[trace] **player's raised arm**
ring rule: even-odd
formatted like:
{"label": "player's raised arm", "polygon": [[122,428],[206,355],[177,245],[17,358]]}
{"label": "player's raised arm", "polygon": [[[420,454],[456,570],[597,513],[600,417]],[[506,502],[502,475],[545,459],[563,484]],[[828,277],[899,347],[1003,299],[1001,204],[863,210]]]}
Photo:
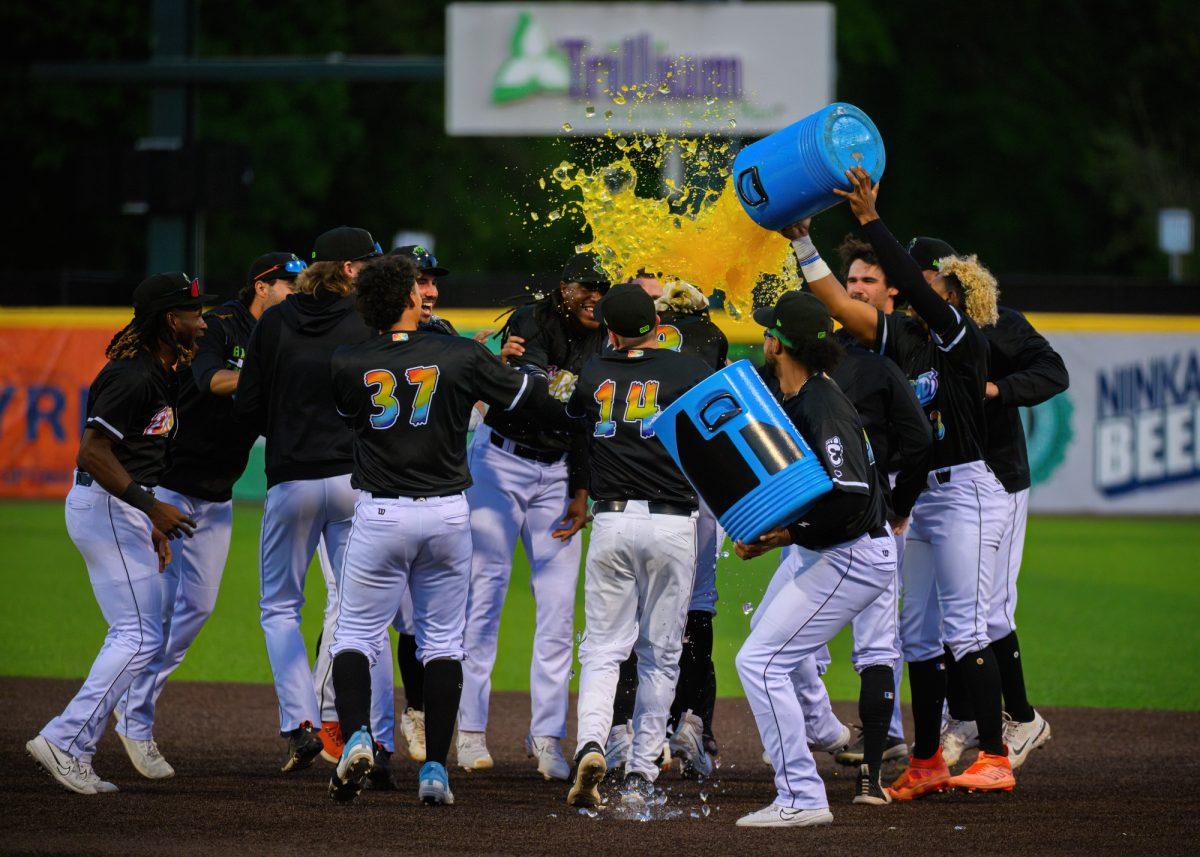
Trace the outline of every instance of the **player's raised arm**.
{"label": "player's raised arm", "polygon": [[1006,311],[1007,323],[1000,323],[987,329],[990,347],[1004,353],[1017,370],[995,381],[987,383],[987,398],[997,398],[1005,406],[1033,407],[1066,390],[1069,384],[1069,376],[1062,358],[1018,311]]}
{"label": "player's raised arm", "polygon": [[810,235],[811,217],[780,230],[782,234],[791,241],[802,273],[811,291],[828,309],[831,315],[836,319],[856,338],[868,345],[874,345],[878,324],[878,312],[868,305],[851,299],[843,286],[818,253]]}

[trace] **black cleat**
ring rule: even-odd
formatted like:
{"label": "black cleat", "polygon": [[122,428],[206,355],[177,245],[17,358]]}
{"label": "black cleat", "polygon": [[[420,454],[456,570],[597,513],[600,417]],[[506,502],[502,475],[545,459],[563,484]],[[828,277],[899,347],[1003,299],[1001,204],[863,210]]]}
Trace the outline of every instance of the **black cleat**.
{"label": "black cleat", "polygon": [[307,721],[298,728],[280,735],[288,740],[288,756],[280,771],[287,772],[304,769],[310,766],[322,750],[323,744],[318,730],[314,728],[312,723]]}
{"label": "black cleat", "polygon": [[569,805],[584,808],[596,808],[603,803],[598,786],[605,776],[607,769],[604,748],[595,742],[588,742],[578,753],[575,760],[575,769],[572,779],[567,801]]}
{"label": "black cleat", "polygon": [[855,794],[852,802],[856,804],[883,805],[890,803],[892,799],[890,793],[881,787],[878,775],[872,778],[868,765],[862,764],[859,769],[856,783]]}
{"label": "black cleat", "polygon": [[382,791],[394,791],[397,787],[392,775],[390,764],[391,753],[377,743],[375,747],[374,766],[366,778],[365,788],[369,790]]}

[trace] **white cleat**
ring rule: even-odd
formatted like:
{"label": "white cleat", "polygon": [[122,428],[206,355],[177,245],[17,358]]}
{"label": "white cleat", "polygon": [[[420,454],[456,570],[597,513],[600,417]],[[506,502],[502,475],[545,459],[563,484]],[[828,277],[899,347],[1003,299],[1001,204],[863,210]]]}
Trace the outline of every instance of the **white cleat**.
{"label": "white cleat", "polygon": [[806,827],[830,825],[833,820],[833,814],[827,809],[792,809],[772,803],[764,808],[744,816],[736,821],[736,826],[747,827]]}
{"label": "white cleat", "polygon": [[948,766],[952,766],[958,763],[964,753],[970,749],[978,747],[978,732],[976,723],[972,721],[962,721],[949,718],[946,722],[941,734],[942,756]]}
{"label": "white cleat", "polygon": [[527,756],[537,759],[537,768],[546,780],[557,780],[566,781],[570,779],[571,767],[565,758],[561,746],[561,740],[556,737],[540,737],[526,736],[524,745]]}
{"label": "white cleat", "polygon": [[841,732],[830,744],[818,746],[810,744],[810,748],[835,755],[845,750],[853,742],[853,733],[849,726],[840,722]]}
{"label": "white cleat", "polygon": [[154,780],[166,779],[175,776],[175,771],[162,755],[153,739],[147,740],[134,740],[118,732],[117,733],[136,771],[144,777]]}
{"label": "white cleat", "polygon": [[425,712],[409,708],[401,715],[401,728],[402,734],[408,746],[408,752],[411,759],[422,764],[426,761]]}
{"label": "white cleat", "polygon": [[115,793],[119,791],[118,787],[113,783],[102,780],[89,763],[80,761],[80,766],[86,779],[93,787],[96,793]]}
{"label": "white cleat", "polygon": [[1051,737],[1051,730],[1047,721],[1036,710],[1033,721],[1026,723],[1017,722],[1010,719],[1005,714],[1004,733],[1004,741],[1009,750],[1009,760],[1013,770],[1019,768],[1033,750],[1042,747]]}
{"label": "white cleat", "polygon": [[714,769],[713,760],[704,747],[703,738],[703,723],[699,717],[690,710],[684,712],[676,729],[669,742],[669,746],[673,755],[681,758],[684,769],[690,768],[702,776],[710,776]]}
{"label": "white cleat", "polygon": [[493,768],[494,762],[485,744],[485,732],[466,732],[459,730],[457,736],[456,744],[457,760],[458,765],[465,770],[470,771],[488,770]]}
{"label": "white cleat", "polygon": [[628,723],[613,726],[610,731],[604,751],[606,769],[610,771],[615,770],[629,763],[632,747],[632,737],[630,727]]}
{"label": "white cleat", "polygon": [[54,779],[70,791],[80,794],[97,794],[96,784],[87,776],[90,765],[52,745],[45,737],[40,734],[26,744],[27,753]]}

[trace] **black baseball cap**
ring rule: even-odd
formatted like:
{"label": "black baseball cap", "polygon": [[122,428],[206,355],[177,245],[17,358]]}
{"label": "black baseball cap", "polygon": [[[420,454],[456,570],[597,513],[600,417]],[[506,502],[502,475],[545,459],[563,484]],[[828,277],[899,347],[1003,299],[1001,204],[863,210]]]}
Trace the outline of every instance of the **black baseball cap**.
{"label": "black baseball cap", "polygon": [[201,293],[199,279],[189,277],[183,272],[175,271],[155,274],[142,281],[133,291],[133,306],[136,314],[150,314],[178,308],[197,309],[204,305],[219,302],[219,296]]}
{"label": "black baseball cap", "polygon": [[413,261],[418,270],[434,277],[444,277],[450,274],[449,270],[438,266],[438,261],[431,251],[421,245],[404,245],[391,250],[387,255],[405,256]]}
{"label": "black baseball cap", "polygon": [[247,285],[251,287],[255,281],[262,280],[272,281],[279,279],[294,280],[307,267],[306,263],[293,253],[276,251],[266,253],[257,258],[251,265],[247,274]]}
{"label": "black baseball cap", "polygon": [[826,306],[811,292],[789,291],[781,296],[774,306],[760,308],[754,311],[752,318],[787,346],[794,347],[800,342],[824,338],[832,334],[832,319]]}
{"label": "black baseball cap", "polygon": [[928,237],[914,237],[908,245],[908,251],[911,257],[918,263],[922,270],[937,270],[937,263],[940,259],[957,254],[954,248],[944,240]]}
{"label": "black baseball cap", "polygon": [[612,283],[601,267],[599,258],[595,253],[585,252],[574,255],[563,268],[561,279],[565,283],[574,282],[606,293]]}
{"label": "black baseball cap", "polygon": [[611,288],[597,303],[593,313],[596,320],[618,335],[631,338],[644,335],[656,329],[657,317],[654,301],[639,284],[620,284]]}
{"label": "black baseball cap", "polygon": [[337,261],[346,262],[359,261],[383,255],[380,245],[374,239],[369,231],[360,228],[345,226],[339,226],[320,235],[316,240],[312,256],[313,261]]}

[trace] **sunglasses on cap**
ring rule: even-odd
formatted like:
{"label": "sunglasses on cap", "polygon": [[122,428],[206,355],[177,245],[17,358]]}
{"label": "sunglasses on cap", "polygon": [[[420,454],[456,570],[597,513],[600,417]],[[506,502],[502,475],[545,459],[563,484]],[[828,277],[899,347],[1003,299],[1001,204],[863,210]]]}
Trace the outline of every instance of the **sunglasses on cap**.
{"label": "sunglasses on cap", "polygon": [[384,255],[380,244],[376,241],[373,246],[373,251],[347,261],[361,261],[378,257]]}
{"label": "sunglasses on cap", "polygon": [[298,258],[290,260],[285,263],[275,265],[256,275],[254,280],[266,280],[269,274],[281,269],[287,273],[297,275],[307,268],[307,264]]}

